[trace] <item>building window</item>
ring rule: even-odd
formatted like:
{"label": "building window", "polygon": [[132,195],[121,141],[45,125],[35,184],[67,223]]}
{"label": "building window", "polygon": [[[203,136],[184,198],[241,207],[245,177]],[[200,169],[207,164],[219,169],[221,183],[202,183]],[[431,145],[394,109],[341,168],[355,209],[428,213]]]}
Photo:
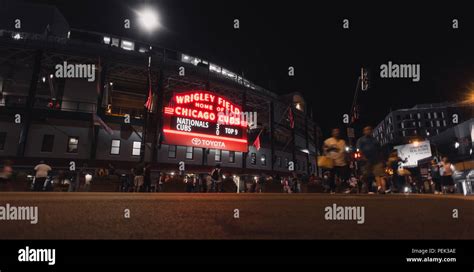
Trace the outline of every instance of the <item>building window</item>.
{"label": "building window", "polygon": [[191,160],[193,159],[194,149],[192,146],[187,146],[186,149],[186,159]]}
{"label": "building window", "polygon": [[229,154],[229,163],[235,163],[235,151],[230,151]]}
{"label": "building window", "polygon": [[217,162],[221,162],[222,150],[216,149],[215,152],[215,161]]}
{"label": "building window", "polygon": [[115,155],[119,155],[120,153],[120,140],[112,140],[111,145],[111,149],[110,154]]}
{"label": "building window", "polygon": [[5,149],[6,137],[7,133],[5,132],[0,132],[0,150],[4,150]]}
{"label": "building window", "polygon": [[256,153],[251,153],[251,164],[254,165],[256,164]]}
{"label": "building window", "polygon": [[284,162],[287,169],[289,166],[289,159],[287,158],[286,157]]}
{"label": "building window", "polygon": [[438,118],[438,116],[437,112],[434,112],[433,114],[434,118]]}
{"label": "building window", "polygon": [[132,151],[132,156],[140,156],[141,152],[141,142],[137,141],[135,141],[133,142]]}
{"label": "building window", "polygon": [[267,155],[263,154],[261,156],[261,164],[262,166],[266,166],[266,156]]}
{"label": "building window", "polygon": [[438,119],[436,122],[436,126],[439,127],[440,127],[440,121]]}
{"label": "building window", "polygon": [[44,135],[42,143],[41,152],[52,152],[54,143],[54,135]]}
{"label": "building window", "polygon": [[77,153],[78,151],[78,141],[79,141],[78,137],[70,137],[68,138],[67,153]]}
{"label": "building window", "polygon": [[446,120],[443,120],[443,126],[446,127],[447,125]]}
{"label": "building window", "polygon": [[276,159],[276,164],[279,168],[280,167],[282,166],[281,157],[277,156]]}
{"label": "building window", "polygon": [[392,124],[392,117],[389,117],[388,119],[388,123],[391,124]]}
{"label": "building window", "polygon": [[417,113],[417,119],[421,119],[421,113]]}
{"label": "building window", "polygon": [[131,51],[134,50],[134,43],[130,41],[125,40],[121,40],[121,48],[125,50]]}
{"label": "building window", "polygon": [[442,118],[445,118],[445,114],[446,113],[442,112],[441,113]]}
{"label": "building window", "polygon": [[176,145],[169,145],[168,148],[168,158],[176,158],[176,147],[177,149]]}

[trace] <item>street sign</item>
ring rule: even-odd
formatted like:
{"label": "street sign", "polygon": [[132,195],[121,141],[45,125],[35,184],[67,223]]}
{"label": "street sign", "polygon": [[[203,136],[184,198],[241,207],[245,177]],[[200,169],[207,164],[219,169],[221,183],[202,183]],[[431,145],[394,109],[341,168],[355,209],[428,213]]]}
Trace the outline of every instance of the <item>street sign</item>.
{"label": "street sign", "polygon": [[431,149],[429,141],[423,141],[421,142],[415,142],[410,144],[395,146],[394,149],[396,149],[399,157],[406,162],[401,164],[402,167],[418,167],[418,161],[427,158],[431,157],[432,155]]}

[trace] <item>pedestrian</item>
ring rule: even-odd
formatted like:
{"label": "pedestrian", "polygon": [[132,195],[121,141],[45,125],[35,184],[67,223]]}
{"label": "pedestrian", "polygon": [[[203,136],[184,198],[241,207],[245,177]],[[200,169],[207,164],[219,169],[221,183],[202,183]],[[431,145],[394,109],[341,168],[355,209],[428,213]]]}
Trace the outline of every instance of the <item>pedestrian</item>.
{"label": "pedestrian", "polygon": [[400,163],[404,161],[398,156],[398,151],[395,149],[393,149],[390,154],[387,163],[387,167],[388,165],[390,176],[391,174],[392,187],[396,188],[397,193],[398,192],[403,192],[403,189],[405,185],[404,182],[405,181],[404,177],[400,176],[398,171],[400,167]]}
{"label": "pedestrian", "polygon": [[1,172],[0,173],[0,182],[4,182],[9,181],[12,176],[13,172],[13,168],[12,167],[13,163],[9,160],[5,160],[3,164],[3,167]]}
{"label": "pedestrian", "polygon": [[357,149],[359,149],[362,155],[362,175],[361,180],[366,184],[367,188],[369,194],[373,194],[372,185],[374,178],[377,185],[377,193],[385,193],[385,183],[384,174],[385,176],[384,166],[381,148],[379,143],[372,135],[373,129],[369,125],[363,129],[363,136],[358,139],[357,144]]}
{"label": "pedestrian", "polygon": [[[339,186],[341,190],[347,189],[347,181],[350,175],[350,170],[347,161],[346,144],[344,140],[340,138],[340,129],[334,128],[331,132],[331,137],[324,141],[323,149],[324,155],[328,157],[333,160],[333,168],[330,169],[329,182],[330,186],[331,194],[334,194],[337,190]],[[340,181],[336,183],[336,179]]]}
{"label": "pedestrian", "polygon": [[47,186],[46,182],[50,171],[52,171],[52,168],[48,165],[42,160],[34,167],[35,173],[35,177],[33,183],[33,191],[43,191]]}
{"label": "pedestrian", "polygon": [[163,192],[163,189],[164,183],[166,179],[166,174],[164,172],[160,172],[158,183],[158,190],[159,192]]}
{"label": "pedestrian", "polygon": [[143,177],[144,172],[144,168],[141,162],[132,169],[132,173],[134,176],[134,192],[141,192],[143,188],[144,182],[144,175]]}
{"label": "pedestrian", "polygon": [[265,190],[265,183],[266,179],[264,175],[265,174],[261,174],[258,178],[257,184],[257,188],[256,192],[259,193],[263,193]]}
{"label": "pedestrian", "polygon": [[440,170],[440,166],[436,161],[435,159],[431,160],[430,171],[430,173],[431,179],[434,185],[434,194],[439,194],[442,192],[441,177]]}
{"label": "pedestrian", "polygon": [[212,185],[211,183],[212,191],[215,192],[221,192],[222,190],[222,182],[221,169],[220,164],[217,164],[215,168],[211,171]]}
{"label": "pedestrian", "polygon": [[212,178],[210,174],[209,173],[206,177],[206,192],[208,192],[208,193],[213,191],[213,182]]}
{"label": "pedestrian", "polygon": [[289,179],[290,178],[286,177],[282,179],[283,191],[286,193],[292,193]]}
{"label": "pedestrian", "polygon": [[144,168],[144,191],[146,192],[150,192],[151,186],[151,164],[149,163],[147,163]]}
{"label": "pedestrian", "polygon": [[297,175],[294,173],[293,172],[292,185],[292,191],[295,193],[300,193],[301,191],[301,182]]}
{"label": "pedestrian", "polygon": [[194,178],[192,176],[188,175],[186,175],[184,179],[185,180],[186,188],[186,192],[189,192],[190,193],[194,192],[195,185],[194,182]]}
{"label": "pedestrian", "polygon": [[115,175],[116,171],[116,170],[113,164],[111,163],[109,163],[108,166],[108,175],[111,176]]}
{"label": "pedestrian", "polygon": [[455,169],[454,165],[451,163],[447,157],[443,157],[441,162],[440,165],[441,184],[442,186],[442,193],[445,194],[448,192],[453,192],[454,182],[452,176],[456,170]]}

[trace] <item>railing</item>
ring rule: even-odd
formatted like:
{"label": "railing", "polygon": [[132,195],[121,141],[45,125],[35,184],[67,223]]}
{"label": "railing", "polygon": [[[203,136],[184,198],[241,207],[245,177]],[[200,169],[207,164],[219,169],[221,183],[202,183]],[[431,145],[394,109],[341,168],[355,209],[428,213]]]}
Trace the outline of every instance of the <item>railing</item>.
{"label": "railing", "polygon": [[[78,101],[66,100],[57,101],[58,104],[50,104],[51,99],[44,97],[36,97],[33,104],[33,108],[38,109],[47,109],[60,111],[75,112],[91,113],[96,112],[97,108],[96,103],[82,101]],[[9,108],[25,108],[27,105],[27,96],[21,95],[5,95],[5,102],[4,107]]]}
{"label": "railing", "polygon": [[39,109],[49,109],[61,111],[74,112],[92,113],[96,112],[97,108],[96,103],[82,101],[78,101],[66,100],[57,101],[58,105],[54,104],[52,105],[50,104],[51,100],[48,98],[36,97],[34,103],[34,108]]}

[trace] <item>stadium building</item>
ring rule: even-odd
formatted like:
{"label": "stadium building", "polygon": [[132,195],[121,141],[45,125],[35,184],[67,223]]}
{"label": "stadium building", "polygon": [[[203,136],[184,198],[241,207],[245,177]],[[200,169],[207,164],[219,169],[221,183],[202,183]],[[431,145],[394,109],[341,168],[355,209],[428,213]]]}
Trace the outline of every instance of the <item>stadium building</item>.
{"label": "stadium building", "polygon": [[[16,165],[31,166],[43,159],[54,167],[67,167],[72,160],[78,165],[86,164],[90,167],[106,167],[111,162],[116,168],[129,169],[138,161],[151,162],[154,171],[177,171],[179,162],[186,162],[186,171],[207,172],[218,163],[229,173],[289,173],[288,165],[294,162],[294,172],[301,174],[310,174],[316,171],[315,158],[317,148],[316,125],[301,94],[297,92],[281,96],[263,88],[213,62],[173,50],[113,35],[70,28],[66,20],[56,8],[43,5],[27,5],[0,1],[0,158],[13,160]],[[15,28],[16,18],[22,18],[21,28]]]}

